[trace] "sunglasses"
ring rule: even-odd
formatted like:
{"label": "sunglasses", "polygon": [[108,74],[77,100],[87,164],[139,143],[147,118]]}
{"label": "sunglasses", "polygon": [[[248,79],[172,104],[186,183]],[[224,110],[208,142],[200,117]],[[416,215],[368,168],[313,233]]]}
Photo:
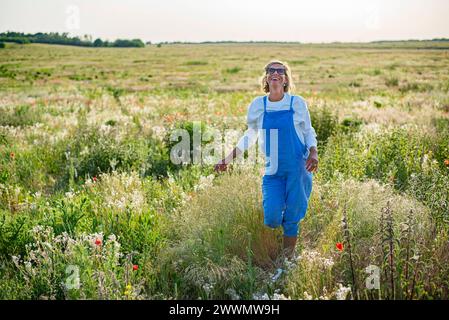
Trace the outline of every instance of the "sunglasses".
{"label": "sunglasses", "polygon": [[276,71],[279,75],[285,75],[285,70],[286,72],[285,68],[271,68],[271,67],[266,69],[267,74],[273,75]]}

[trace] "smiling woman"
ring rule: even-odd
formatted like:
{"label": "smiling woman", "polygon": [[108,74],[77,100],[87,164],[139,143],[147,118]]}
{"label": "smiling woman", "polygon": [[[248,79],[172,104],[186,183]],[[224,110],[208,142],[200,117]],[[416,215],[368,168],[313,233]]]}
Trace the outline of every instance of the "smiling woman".
{"label": "smiling woman", "polygon": [[267,93],[271,90],[269,90],[268,76],[274,75],[277,70],[278,76],[272,76],[270,79],[276,81],[283,77],[284,75],[286,80],[283,85],[283,91],[286,92],[293,91],[295,87],[292,79],[290,68],[287,63],[282,62],[280,61],[274,60],[267,64],[265,68],[265,72],[261,79],[261,87],[264,92]]}
{"label": "smiling woman", "polygon": [[318,162],[316,134],[311,124],[310,117],[305,100],[301,97],[289,94],[290,90],[294,88],[290,69],[288,64],[276,60],[269,63],[265,66],[261,84],[261,88],[267,95],[256,97],[249,106],[247,115],[248,129],[235,148],[227,157],[214,166],[216,171],[227,171],[227,165],[251,146],[259,139],[260,149],[265,153],[265,172],[262,185],[264,217],[264,224],[272,229],[282,226],[284,233],[284,247],[286,256],[291,258],[294,254],[300,220],[304,218],[308,206],[308,202],[312,189],[312,173],[317,170]]}

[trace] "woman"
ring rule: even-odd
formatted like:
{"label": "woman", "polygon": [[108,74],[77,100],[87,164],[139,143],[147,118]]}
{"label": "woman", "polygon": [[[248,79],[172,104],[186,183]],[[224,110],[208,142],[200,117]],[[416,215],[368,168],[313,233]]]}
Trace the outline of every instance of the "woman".
{"label": "woman", "polygon": [[280,61],[272,61],[265,66],[265,70],[262,80],[262,89],[267,95],[255,98],[249,106],[247,118],[248,129],[232,152],[215,166],[215,170],[218,172],[227,170],[227,165],[255,143],[258,137],[261,148],[265,154],[265,172],[262,183],[264,218],[264,224],[272,228],[282,226],[284,232],[283,243],[284,250],[288,257],[292,257],[294,252],[297,239],[299,221],[305,216],[312,187],[312,172],[316,172],[318,165],[317,143],[315,130],[312,126],[306,102],[302,97],[290,95],[290,91],[293,87],[291,72],[288,65]]}

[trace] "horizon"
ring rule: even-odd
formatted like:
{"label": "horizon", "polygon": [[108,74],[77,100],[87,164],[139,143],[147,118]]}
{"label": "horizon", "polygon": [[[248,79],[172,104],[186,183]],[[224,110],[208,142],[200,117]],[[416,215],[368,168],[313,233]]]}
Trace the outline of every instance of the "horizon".
{"label": "horizon", "polygon": [[[106,39],[112,42],[116,40],[129,40],[136,39],[141,40],[145,43],[156,44],[160,43],[163,44],[192,44],[237,43],[245,44],[246,43],[268,43],[291,44],[317,45],[324,44],[322,45],[333,44],[364,44],[405,42],[449,42],[449,35],[448,37],[438,38],[414,39],[395,39],[389,40],[381,39],[369,41],[351,41],[313,42],[290,41],[270,40],[245,40],[240,41],[238,40],[214,40],[192,41],[181,41],[177,40],[171,41],[163,41],[157,42],[147,41],[134,37],[126,38]],[[30,35],[38,33],[42,33],[46,34],[53,33],[58,33],[61,35],[62,33],[58,31],[28,33],[22,31],[12,30],[0,30],[0,34],[10,32],[24,33],[25,34]],[[69,32],[67,36],[71,38],[76,37],[82,38],[82,36],[90,36],[92,41],[98,38],[93,36],[88,34],[84,35],[71,34]],[[41,43],[37,42],[40,44],[47,44],[45,43]],[[105,40],[100,38],[98,39]]]}
{"label": "horizon", "polygon": [[[268,0],[249,0],[243,3],[236,0],[231,0],[225,3],[203,0],[198,0],[193,4],[180,0],[154,1],[131,0],[126,3],[115,0],[98,0],[94,3],[86,0],[63,0],[57,1],[43,0],[38,3],[28,0],[2,0],[0,15],[0,32],[11,31],[29,33],[67,32],[71,37],[89,35],[94,39],[99,38],[110,41],[118,39],[140,39],[145,42],[158,43],[184,42],[189,43],[218,42],[268,42],[318,44],[343,43],[365,43],[389,41],[418,41],[449,38],[449,19],[445,19],[449,11],[449,2],[442,0],[389,0],[373,0],[369,1],[343,0],[338,3],[328,0],[317,0],[313,2],[286,0],[283,7],[274,9]],[[273,23],[273,28],[266,28],[267,24]]]}

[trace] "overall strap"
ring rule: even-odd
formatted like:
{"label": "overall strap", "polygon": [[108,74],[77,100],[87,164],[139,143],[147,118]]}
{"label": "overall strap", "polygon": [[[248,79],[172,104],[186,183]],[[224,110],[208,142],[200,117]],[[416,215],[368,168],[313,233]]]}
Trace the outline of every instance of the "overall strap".
{"label": "overall strap", "polygon": [[293,101],[294,97],[292,94],[290,104],[290,111],[293,111]]}
{"label": "overall strap", "polygon": [[266,109],[267,101],[267,96],[265,95],[263,99],[264,107],[264,113],[268,112],[267,111]]}

